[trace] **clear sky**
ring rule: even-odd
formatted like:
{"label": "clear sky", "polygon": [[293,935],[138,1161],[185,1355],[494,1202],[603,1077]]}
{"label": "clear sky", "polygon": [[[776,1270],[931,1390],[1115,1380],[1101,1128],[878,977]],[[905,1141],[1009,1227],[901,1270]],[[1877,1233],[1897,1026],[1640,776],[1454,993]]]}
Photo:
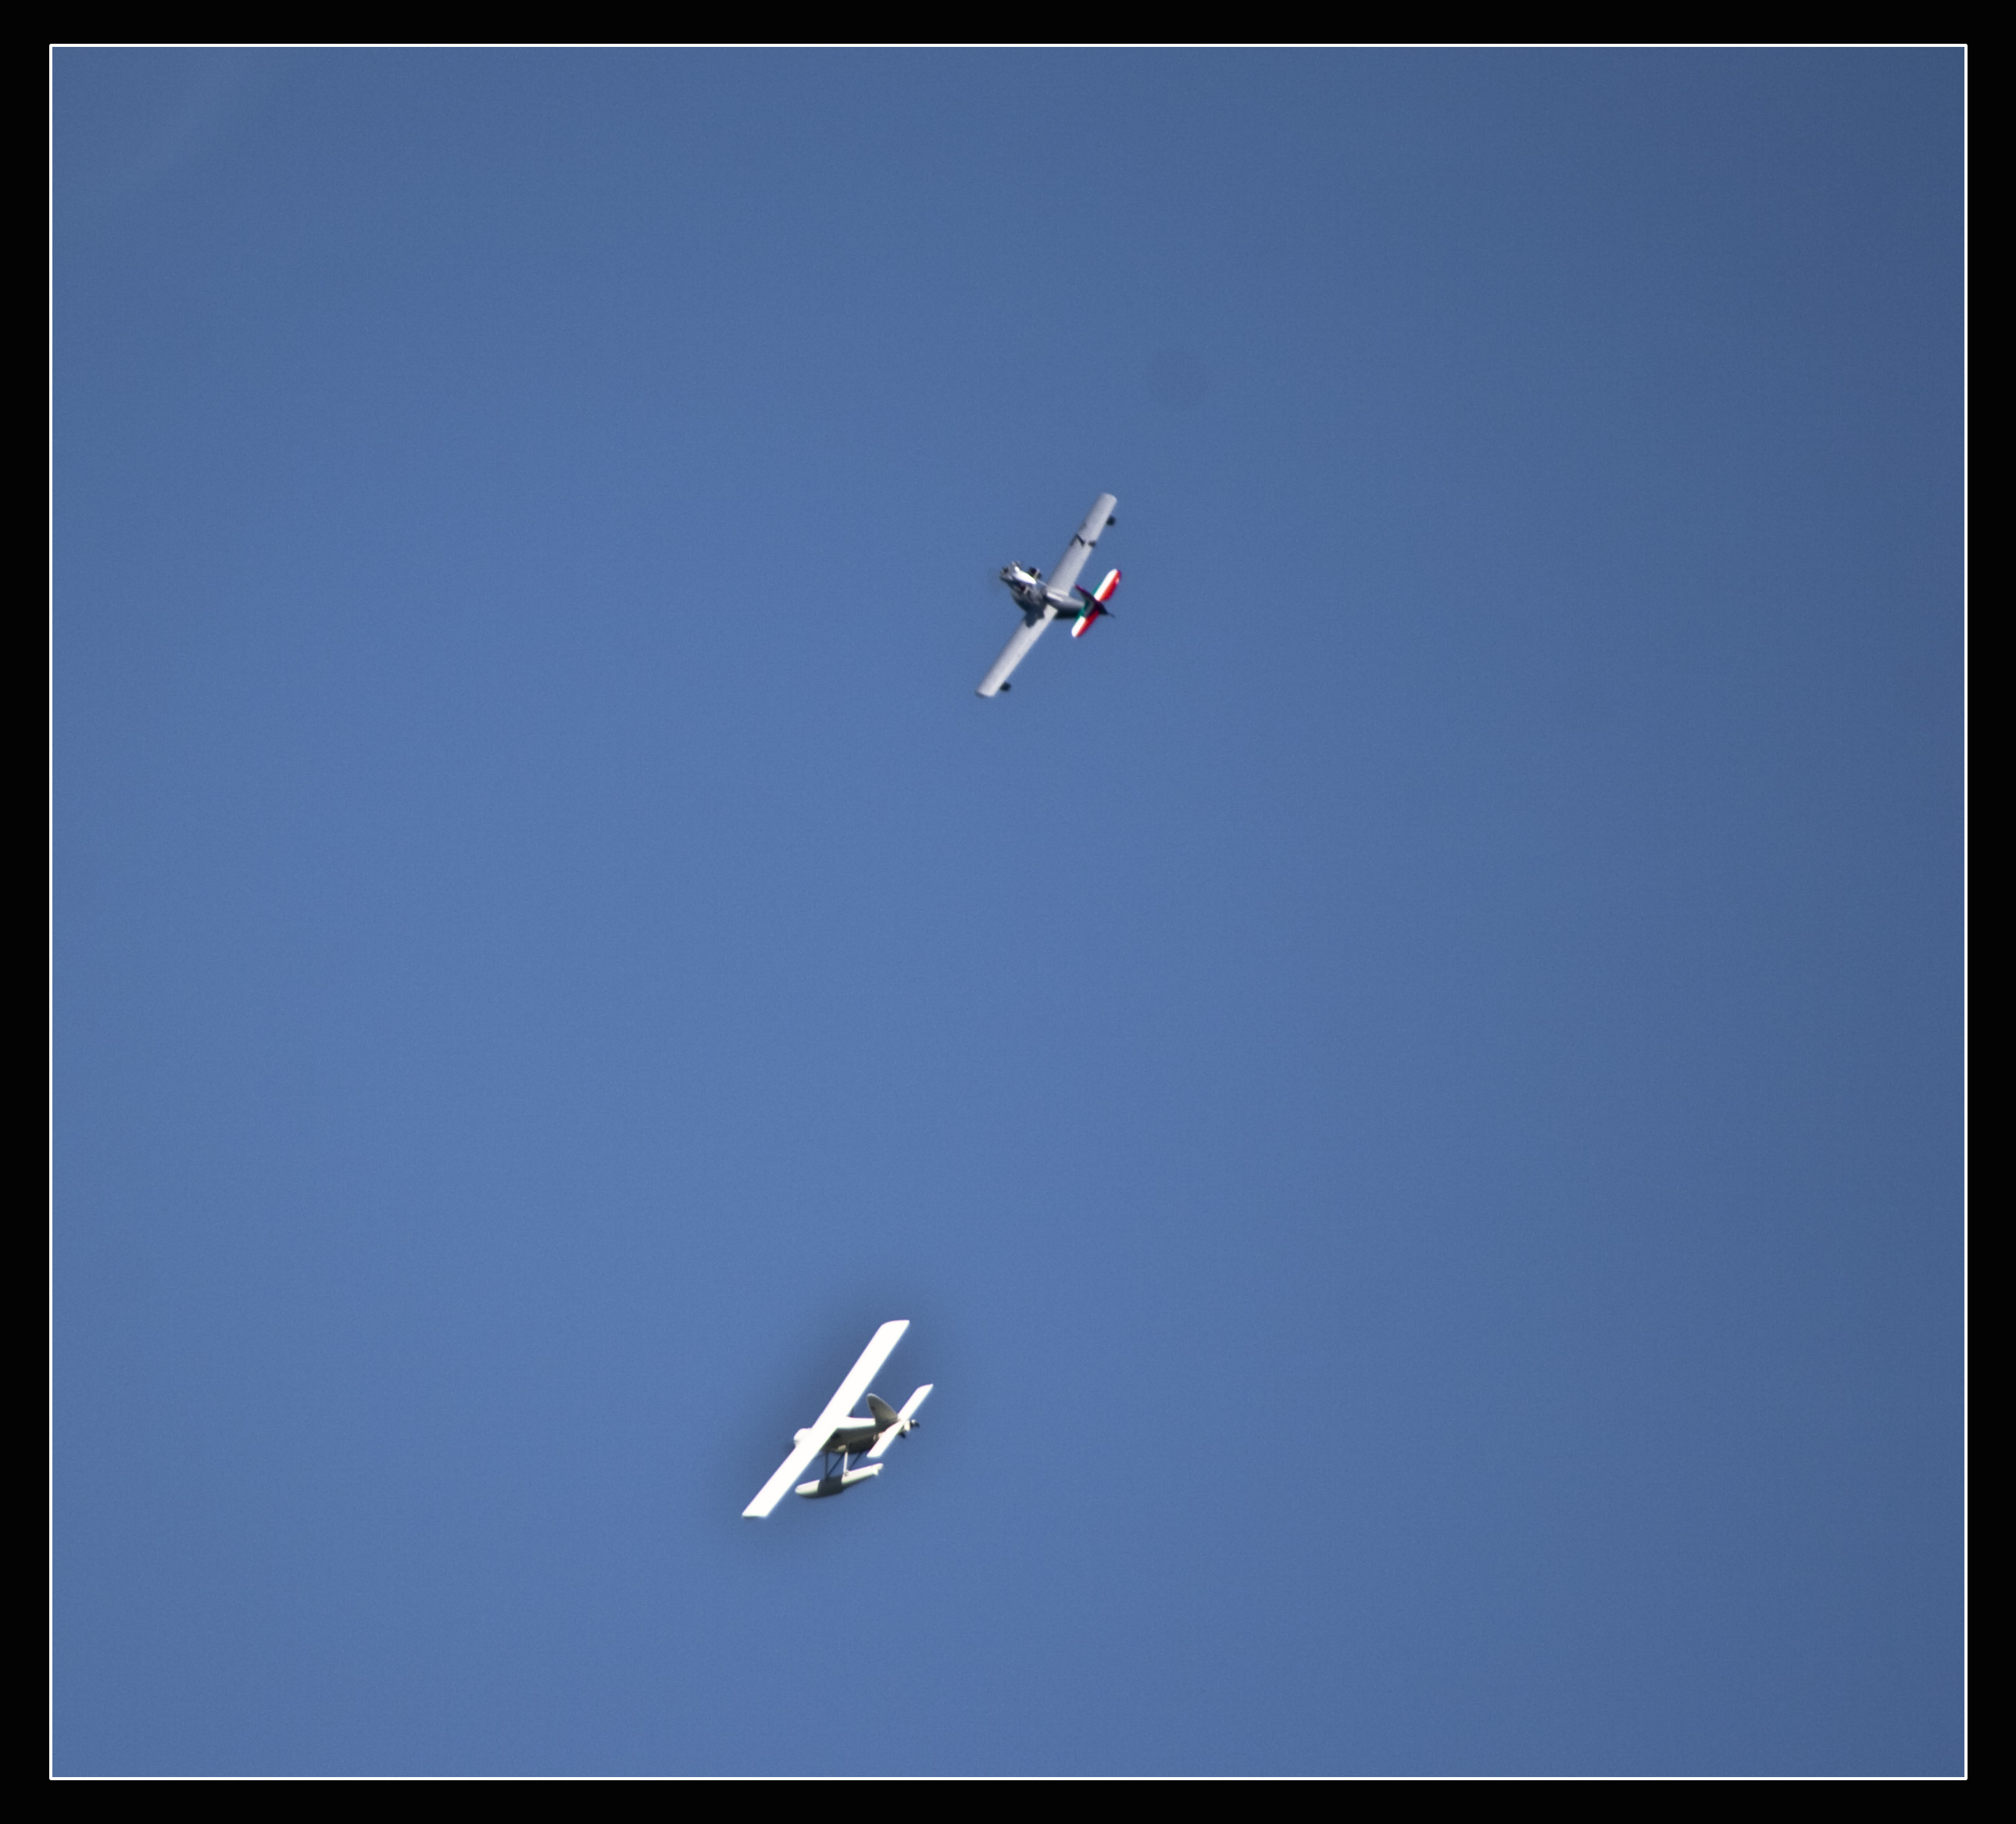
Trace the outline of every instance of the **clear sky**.
{"label": "clear sky", "polygon": [[[1957,53],[60,53],[55,57],[55,1762],[63,1772],[1953,1772],[1962,1755],[1963,62]],[[914,1320],[877,1391],[938,1390],[880,1484],[753,1524],[737,1516],[878,1322]],[[1099,491],[1119,496],[1114,618],[1039,646],[1003,699],[972,693],[1013,625],[998,566],[1049,565]]]}

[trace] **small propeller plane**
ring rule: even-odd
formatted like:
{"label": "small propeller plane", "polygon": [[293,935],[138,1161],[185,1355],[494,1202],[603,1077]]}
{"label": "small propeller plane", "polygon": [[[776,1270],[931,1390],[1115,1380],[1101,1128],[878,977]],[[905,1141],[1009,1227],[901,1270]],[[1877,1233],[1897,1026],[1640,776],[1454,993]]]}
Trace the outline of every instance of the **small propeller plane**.
{"label": "small propeller plane", "polygon": [[1096,590],[1078,586],[1077,580],[1105,528],[1115,524],[1116,496],[1102,493],[1088,514],[1046,584],[1040,571],[1022,564],[1009,564],[999,571],[1024,618],[977,689],[977,694],[987,698],[1011,688],[1009,678],[1050,622],[1063,615],[1074,618],[1073,638],[1083,635],[1098,618],[1111,612],[1107,606],[1121,579],[1118,569],[1111,570]]}
{"label": "small propeller plane", "polygon": [[[814,1424],[794,1433],[793,1451],[743,1511],[744,1518],[762,1519],[769,1514],[815,1456],[823,1459],[819,1476],[796,1486],[795,1493],[810,1499],[836,1495],[880,1474],[884,1465],[880,1459],[891,1443],[916,1428],[918,1410],[934,1389],[927,1383],[915,1390],[899,1412],[871,1392],[866,1394],[870,1417],[853,1417],[851,1409],[909,1326],[907,1319],[883,1323]],[[863,1466],[850,1469],[850,1460],[859,1458]]]}

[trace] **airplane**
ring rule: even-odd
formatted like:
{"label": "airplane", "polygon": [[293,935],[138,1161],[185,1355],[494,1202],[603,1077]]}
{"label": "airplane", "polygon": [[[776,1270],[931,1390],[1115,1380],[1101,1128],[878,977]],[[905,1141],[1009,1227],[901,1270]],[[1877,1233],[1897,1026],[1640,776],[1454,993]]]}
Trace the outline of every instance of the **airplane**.
{"label": "airplane", "polygon": [[1040,571],[1024,564],[1010,563],[999,571],[1024,619],[976,690],[979,697],[991,698],[1012,687],[1008,679],[1052,620],[1065,615],[1074,617],[1073,638],[1082,636],[1098,618],[1111,612],[1106,605],[1118,586],[1121,572],[1111,569],[1095,591],[1078,586],[1077,580],[1104,528],[1118,523],[1114,515],[1117,498],[1102,493],[1088,514],[1046,584]]}
{"label": "airplane", "polygon": [[[909,1327],[909,1320],[883,1323],[813,1425],[794,1433],[793,1451],[742,1512],[744,1518],[762,1519],[771,1512],[815,1456],[823,1458],[819,1476],[796,1486],[795,1493],[805,1498],[835,1496],[880,1474],[885,1465],[880,1460],[891,1443],[917,1427],[917,1411],[934,1389],[929,1382],[916,1389],[898,1411],[871,1392],[866,1395],[870,1417],[852,1416],[851,1409]],[[866,1466],[849,1469],[849,1459],[859,1457]]]}

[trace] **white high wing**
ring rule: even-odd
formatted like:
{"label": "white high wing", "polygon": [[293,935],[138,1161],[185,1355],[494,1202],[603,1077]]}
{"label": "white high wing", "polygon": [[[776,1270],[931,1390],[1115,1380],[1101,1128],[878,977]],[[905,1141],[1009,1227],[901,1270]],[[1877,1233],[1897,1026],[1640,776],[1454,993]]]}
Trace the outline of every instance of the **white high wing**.
{"label": "white high wing", "polygon": [[988,698],[1010,688],[1008,679],[1051,622],[1063,615],[1074,618],[1073,637],[1082,635],[1110,611],[1106,606],[1121,579],[1118,570],[1111,571],[1095,591],[1078,586],[1078,579],[1105,528],[1115,523],[1116,496],[1103,493],[1094,504],[1046,583],[1040,572],[1024,564],[1010,564],[999,572],[1022,615],[1022,622],[977,687],[977,694]]}
{"label": "white high wing", "polygon": [[[794,1492],[808,1498],[834,1495],[880,1474],[884,1465],[880,1460],[891,1443],[916,1427],[917,1411],[932,1390],[931,1383],[916,1388],[899,1412],[872,1393],[866,1395],[871,1417],[853,1417],[851,1409],[909,1326],[907,1319],[883,1323],[814,1424],[794,1433],[793,1451],[743,1510],[743,1518],[765,1518],[815,1457],[823,1458],[820,1476],[797,1486]],[[849,1469],[851,1458],[862,1458],[868,1466]]]}

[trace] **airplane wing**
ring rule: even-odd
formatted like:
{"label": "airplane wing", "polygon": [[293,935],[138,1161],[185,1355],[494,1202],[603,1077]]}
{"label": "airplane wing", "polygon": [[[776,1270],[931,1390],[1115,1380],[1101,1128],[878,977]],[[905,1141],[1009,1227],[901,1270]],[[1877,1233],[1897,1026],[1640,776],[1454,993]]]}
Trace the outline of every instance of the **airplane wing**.
{"label": "airplane wing", "polygon": [[1057,613],[1053,607],[1039,615],[1028,615],[1004,647],[976,690],[982,698],[991,698],[1005,687],[1010,676]]}
{"label": "airplane wing", "polygon": [[793,1486],[798,1476],[820,1453],[819,1446],[826,1433],[812,1437],[810,1441],[797,1445],[743,1511],[743,1518],[765,1518]]}
{"label": "airplane wing", "polygon": [[1057,565],[1046,586],[1049,595],[1068,600],[1073,586],[1117,506],[1117,497],[1103,493],[1096,500]]}
{"label": "airplane wing", "polygon": [[907,1319],[882,1324],[819,1418],[806,1429],[805,1436],[742,1512],[744,1518],[763,1518],[771,1512],[814,1458],[839,1422],[847,1416],[909,1327]]}
{"label": "airplane wing", "polygon": [[[890,1428],[881,1435],[866,1455],[869,1460],[880,1459],[895,1438],[903,1434],[904,1426],[898,1424]],[[933,1390],[933,1384],[927,1383],[916,1390],[898,1416],[900,1420],[907,1421],[912,1418]]]}

